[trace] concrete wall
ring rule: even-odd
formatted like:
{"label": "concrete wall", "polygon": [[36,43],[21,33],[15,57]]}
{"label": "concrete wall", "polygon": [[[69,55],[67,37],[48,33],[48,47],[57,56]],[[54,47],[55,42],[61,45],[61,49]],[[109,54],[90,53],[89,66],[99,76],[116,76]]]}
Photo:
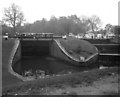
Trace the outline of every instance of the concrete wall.
{"label": "concrete wall", "polygon": [[[63,53],[65,52],[63,52],[55,41],[53,41],[50,45],[50,52],[51,56],[52,56],[61,60],[69,63],[69,64],[73,64],[79,66],[77,65],[81,65],[80,64],[72,60],[67,56]],[[82,63],[81,64],[82,66]]]}
{"label": "concrete wall", "polygon": [[15,46],[15,39],[9,39],[7,40],[3,40],[2,45],[2,49],[3,47],[2,52],[2,89],[3,89],[8,86],[14,84],[19,83],[17,82],[21,82],[21,80],[15,76],[14,77],[13,70],[12,71],[10,67],[12,66],[12,57],[14,53],[13,54],[13,50]]}
{"label": "concrete wall", "polygon": [[[92,63],[97,60],[97,57],[96,56],[98,55],[95,56],[96,58],[92,58],[89,62],[77,62],[73,60],[64,53],[63,51],[58,45],[55,41],[56,40],[36,40],[38,41],[34,40],[21,40],[16,51],[16,52],[14,56],[13,65],[19,60],[23,57],[26,56],[30,56],[45,57],[49,57],[47,56],[51,57],[50,56],[66,62],[68,62],[68,64],[77,65],[75,66],[88,65],[90,63]],[[14,66],[17,72],[19,72],[21,68],[21,66],[22,65],[18,64],[20,66],[15,67],[17,66]]]}
{"label": "concrete wall", "polygon": [[[42,57],[46,57],[50,56],[66,62],[68,62],[68,64],[72,64],[73,66],[73,64],[79,66],[80,64],[72,60],[64,54],[64,52],[62,51],[54,40],[48,41],[32,41],[34,40],[30,41],[25,41],[23,40],[19,42],[18,47],[15,52],[14,58],[13,59],[13,63],[12,65],[15,72],[20,73],[22,72],[20,72],[22,68],[20,62],[18,62],[22,57],[27,56],[33,56]],[[19,64],[16,65],[17,61]]]}
{"label": "concrete wall", "polygon": [[51,45],[50,43],[50,55],[57,58],[62,58],[66,60],[70,60],[65,56],[66,55],[62,53],[62,52],[55,41],[52,41]]}
{"label": "concrete wall", "polygon": [[21,40],[21,49],[22,47],[21,54],[23,56],[37,56],[41,57],[45,56],[49,56],[49,51],[50,53],[49,49],[50,43],[52,41],[40,40],[41,41],[37,40],[39,41],[29,40]]}
{"label": "concrete wall", "polygon": [[19,64],[20,65],[16,65],[17,62],[21,60],[21,44],[19,40],[16,41],[18,42],[16,42],[14,47],[13,50],[13,54],[14,54],[12,62],[12,68],[15,72],[20,73],[21,69],[21,65]]}

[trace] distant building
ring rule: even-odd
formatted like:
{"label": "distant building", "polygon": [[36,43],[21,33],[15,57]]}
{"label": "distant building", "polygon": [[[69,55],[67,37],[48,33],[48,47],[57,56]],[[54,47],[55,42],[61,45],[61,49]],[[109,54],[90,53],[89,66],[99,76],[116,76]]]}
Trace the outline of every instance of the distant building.
{"label": "distant building", "polygon": [[108,38],[111,38],[115,36],[116,35],[112,32],[108,32],[108,34],[107,32],[105,36]]}
{"label": "distant building", "polygon": [[72,33],[69,33],[68,37],[69,36],[75,37],[76,36]]}
{"label": "distant building", "polygon": [[96,34],[96,38],[99,39],[101,39],[103,35],[99,33],[100,34]]}
{"label": "distant building", "polygon": [[82,33],[77,34],[75,37],[78,38],[84,38],[84,34]]}
{"label": "distant building", "polygon": [[85,38],[92,38],[92,40],[95,36],[95,34],[91,32],[85,34]]}

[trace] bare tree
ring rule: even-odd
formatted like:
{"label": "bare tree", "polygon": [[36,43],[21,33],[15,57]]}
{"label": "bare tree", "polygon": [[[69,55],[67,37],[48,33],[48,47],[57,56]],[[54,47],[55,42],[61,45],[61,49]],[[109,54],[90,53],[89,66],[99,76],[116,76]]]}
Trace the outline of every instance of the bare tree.
{"label": "bare tree", "polygon": [[102,23],[99,17],[95,15],[91,16],[90,18],[84,17],[82,18],[82,22],[87,26],[87,30],[91,30],[93,32],[97,31],[101,26]]}
{"label": "bare tree", "polygon": [[16,32],[17,28],[18,26],[19,28],[24,21],[25,21],[24,16],[24,15],[20,9],[21,8],[17,5],[13,3],[10,7],[4,9],[4,14],[3,21],[8,25],[13,28],[13,32]]}
{"label": "bare tree", "polygon": [[88,20],[88,21],[91,27],[91,29],[93,32],[98,30],[101,26],[101,21],[99,17],[95,15],[91,16]]}

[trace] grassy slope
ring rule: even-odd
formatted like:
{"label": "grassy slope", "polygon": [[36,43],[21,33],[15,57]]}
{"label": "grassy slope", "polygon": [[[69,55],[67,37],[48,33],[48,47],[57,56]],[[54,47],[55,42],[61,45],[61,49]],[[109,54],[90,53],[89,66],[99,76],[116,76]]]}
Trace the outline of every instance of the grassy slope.
{"label": "grassy slope", "polygon": [[108,75],[106,76],[101,79],[101,78],[96,81],[95,80],[92,84],[88,84],[84,82],[82,84],[78,84],[73,87],[72,85],[72,87],[67,85],[65,85],[61,88],[51,88],[53,89],[49,88],[45,88],[45,90],[49,92],[43,94],[52,95],[62,95],[60,94],[69,95],[118,95],[118,90],[119,92],[118,87],[118,75]]}
{"label": "grassy slope", "polygon": [[[86,59],[93,54],[97,52],[96,48],[94,47],[96,46],[94,46],[90,43],[88,41],[82,40],[72,37],[69,37],[65,39],[61,39],[60,41],[61,45],[65,48],[68,53],[69,51],[69,54],[72,54],[70,55],[78,59],[79,59],[80,55],[85,57]],[[94,61],[98,58],[93,58],[96,59],[92,61]]]}
{"label": "grassy slope", "polygon": [[20,82],[20,80],[14,76],[9,73],[8,68],[8,64],[10,63],[8,63],[10,58],[11,52],[13,48],[14,44],[14,39],[10,39],[6,40],[3,39],[2,42],[2,87],[5,88],[5,87],[10,85],[15,84],[18,82]]}

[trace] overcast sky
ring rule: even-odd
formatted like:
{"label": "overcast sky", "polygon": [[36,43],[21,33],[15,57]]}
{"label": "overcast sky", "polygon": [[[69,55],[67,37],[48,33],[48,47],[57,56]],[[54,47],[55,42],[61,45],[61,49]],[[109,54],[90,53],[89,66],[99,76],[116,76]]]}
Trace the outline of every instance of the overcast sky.
{"label": "overcast sky", "polygon": [[51,19],[49,18],[54,15],[56,17],[63,16],[67,16],[76,14],[79,17],[84,15],[85,16],[89,17],[93,15],[97,15],[101,20],[103,22],[103,26],[104,26],[108,23],[112,24],[113,25],[117,25],[118,23],[118,3],[120,0],[0,0],[0,17],[2,18],[3,13],[3,9],[10,6],[13,2],[14,3],[21,7],[21,9],[23,12],[27,21],[31,23],[37,20],[41,20],[42,18],[46,18],[47,20]]}

